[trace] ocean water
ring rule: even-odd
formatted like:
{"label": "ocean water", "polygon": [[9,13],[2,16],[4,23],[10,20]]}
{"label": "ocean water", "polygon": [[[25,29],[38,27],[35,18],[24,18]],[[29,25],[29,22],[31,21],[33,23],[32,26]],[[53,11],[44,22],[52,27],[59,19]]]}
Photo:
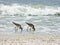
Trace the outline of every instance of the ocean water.
{"label": "ocean water", "polygon": [[44,5],[56,6],[60,6],[60,0],[0,0],[0,3],[7,4],[15,4],[13,3],[23,4],[36,5],[41,5],[39,4]]}
{"label": "ocean water", "polygon": [[[59,7],[59,4],[57,2],[59,2],[59,1],[55,1],[56,3],[55,3],[56,5],[54,5],[52,2],[54,2],[54,0],[51,2],[50,3],[47,3],[47,4],[45,3],[46,5],[44,5],[44,3],[41,1],[42,3],[40,4],[40,2],[35,0],[36,3],[36,5],[35,4],[34,1],[30,0],[31,3],[31,5],[27,5],[30,4],[30,3],[28,3],[28,0],[27,3],[25,3],[26,1],[24,2],[24,4],[23,4],[23,0],[21,1],[22,5],[20,3],[20,2],[15,0],[15,2],[14,1],[11,1],[11,4],[9,4],[10,2],[6,0],[5,2],[4,0],[0,1],[2,3],[0,4],[0,33],[4,33],[5,34],[6,33],[7,34],[15,33],[15,25],[12,22],[15,22],[21,24],[23,28],[23,32],[22,33],[26,34],[26,33],[34,33],[37,34],[37,33],[40,34],[40,33],[44,33],[44,34],[47,33],[48,34],[49,33],[49,34],[60,34],[60,16],[59,15],[60,15],[60,7]],[[36,29],[35,32],[31,32],[31,31],[29,31],[27,32],[27,28],[28,27],[27,24],[25,22],[28,22],[34,24],[35,27]],[[21,33],[21,30],[20,29],[16,33]],[[8,2],[6,3],[6,1]],[[38,4],[37,2],[39,2]],[[52,6],[53,4],[54,6]],[[34,2],[34,5],[33,5]],[[6,3],[6,4],[5,3]],[[42,4],[43,3],[43,4]]]}

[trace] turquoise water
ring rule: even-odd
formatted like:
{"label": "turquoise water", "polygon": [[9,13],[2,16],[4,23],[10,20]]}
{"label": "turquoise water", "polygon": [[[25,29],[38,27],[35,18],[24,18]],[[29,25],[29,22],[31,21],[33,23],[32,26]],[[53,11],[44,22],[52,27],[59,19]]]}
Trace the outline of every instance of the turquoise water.
{"label": "turquoise water", "polygon": [[[34,25],[36,29],[37,30],[33,33],[48,33],[53,34],[51,33],[55,34],[59,34],[60,32],[60,15],[59,17],[57,13],[60,13],[60,7],[54,6],[56,7],[51,6],[37,5],[30,5],[32,6],[24,5],[15,4],[11,5],[7,5],[1,4],[0,7],[0,33],[7,33],[8,34],[15,33],[15,27],[14,29],[15,25],[11,22],[15,22],[21,24],[23,28],[23,32],[22,33],[31,33],[29,32],[31,31],[27,32],[27,27],[28,27],[25,22],[28,22],[34,24]],[[20,29],[16,32],[18,33],[21,33]]]}

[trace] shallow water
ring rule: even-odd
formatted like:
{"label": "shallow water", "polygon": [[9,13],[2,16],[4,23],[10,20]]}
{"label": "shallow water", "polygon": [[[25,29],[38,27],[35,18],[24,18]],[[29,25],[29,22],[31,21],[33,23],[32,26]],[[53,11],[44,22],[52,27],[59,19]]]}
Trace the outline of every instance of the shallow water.
{"label": "shallow water", "polygon": [[[25,22],[28,22],[34,24],[34,25],[36,29],[37,30],[33,33],[50,33],[59,34],[60,32],[60,16],[55,16],[54,14],[58,13],[56,12],[60,13],[60,7],[58,7],[55,9],[51,7],[51,8],[48,6],[45,7],[45,5],[43,9],[39,7],[39,8],[36,9],[35,7],[28,6],[14,5],[11,6],[7,5],[9,6],[5,5],[1,5],[0,8],[0,33],[6,33],[10,34],[11,33],[15,33],[15,27],[14,29],[15,25],[11,22],[15,22],[21,24],[24,29],[23,30],[24,33],[27,33],[27,26]],[[17,33],[21,33],[19,29]],[[29,30],[29,32],[30,32],[30,31]]]}

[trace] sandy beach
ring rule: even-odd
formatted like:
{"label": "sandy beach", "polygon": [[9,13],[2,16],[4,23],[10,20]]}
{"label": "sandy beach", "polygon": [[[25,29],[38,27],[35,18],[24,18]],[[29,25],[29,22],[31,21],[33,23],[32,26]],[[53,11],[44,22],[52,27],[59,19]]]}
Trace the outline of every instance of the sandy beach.
{"label": "sandy beach", "polygon": [[[0,45],[60,45],[60,0],[0,0]],[[31,26],[31,30],[30,28]]]}
{"label": "sandy beach", "polygon": [[26,35],[20,34],[0,34],[0,45],[60,45],[60,35],[48,34],[44,35],[46,34],[38,34],[40,35],[34,34],[30,34]]}

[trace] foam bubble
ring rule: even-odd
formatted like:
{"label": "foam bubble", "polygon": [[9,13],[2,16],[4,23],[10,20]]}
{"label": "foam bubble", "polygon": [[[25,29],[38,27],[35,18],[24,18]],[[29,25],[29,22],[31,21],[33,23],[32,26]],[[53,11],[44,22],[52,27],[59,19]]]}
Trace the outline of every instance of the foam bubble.
{"label": "foam bubble", "polygon": [[18,14],[22,14],[29,15],[27,14],[38,15],[43,15],[54,14],[58,12],[60,12],[60,7],[55,7],[57,8],[49,6],[44,6],[44,8],[38,7],[40,8],[35,8],[31,6],[26,5],[22,5],[16,4],[8,5],[0,4],[0,14],[3,15],[7,14],[10,15]]}

